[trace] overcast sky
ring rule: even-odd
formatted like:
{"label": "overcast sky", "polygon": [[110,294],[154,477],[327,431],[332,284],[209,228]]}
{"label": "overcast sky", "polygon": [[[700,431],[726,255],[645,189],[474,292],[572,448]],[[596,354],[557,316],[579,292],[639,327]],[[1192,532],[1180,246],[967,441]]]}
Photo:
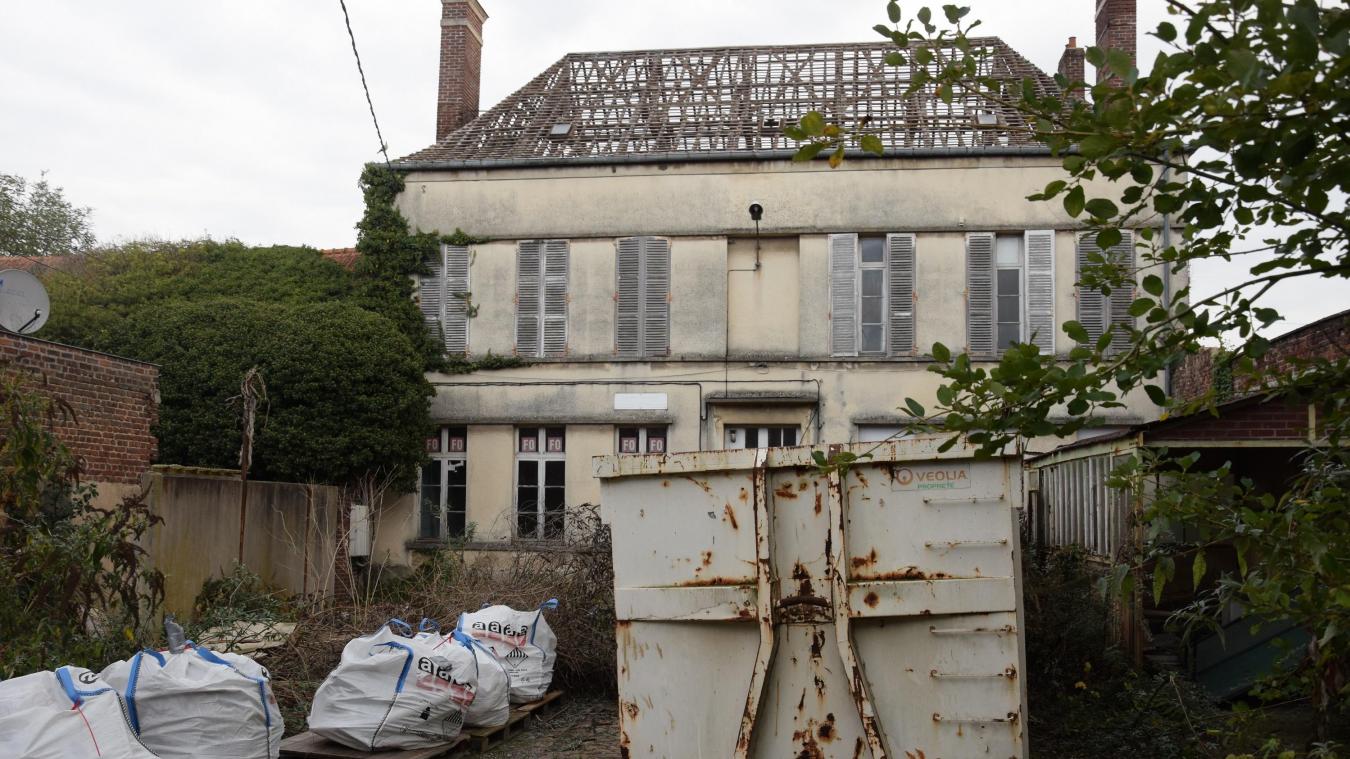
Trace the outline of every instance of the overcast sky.
{"label": "overcast sky", "polygon": [[[0,171],[35,178],[43,171],[77,203],[93,207],[95,231],[104,242],[144,236],[237,238],[250,243],[287,243],[329,247],[350,246],[361,207],[356,182],[362,163],[377,158],[377,145],[337,0],[121,0],[115,3],[92,0],[0,0]],[[885,19],[884,0],[681,0],[481,0],[489,15],[483,59],[482,105],[492,106],[567,52],[662,47],[837,42],[875,39],[870,27]],[[433,137],[440,6],[439,0],[348,0],[351,21],[390,156],[401,156],[426,146]],[[1053,71],[1068,36],[1092,44],[1094,0],[971,0],[973,15],[1045,71]],[[1279,305],[1297,324],[1350,307],[1350,288],[1341,282],[1306,284],[1279,295]],[[1239,283],[1247,266],[1216,264],[1196,270],[1197,292]],[[1163,0],[1139,0],[1141,31],[1164,17]],[[1150,61],[1158,48],[1143,37],[1140,60]]]}

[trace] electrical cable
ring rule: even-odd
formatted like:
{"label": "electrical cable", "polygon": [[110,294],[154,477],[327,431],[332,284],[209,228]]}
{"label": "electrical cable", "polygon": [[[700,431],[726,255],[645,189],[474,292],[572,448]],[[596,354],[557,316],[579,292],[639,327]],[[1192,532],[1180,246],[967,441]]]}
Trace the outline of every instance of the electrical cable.
{"label": "electrical cable", "polygon": [[362,65],[352,29],[347,8],[344,0],[339,0],[343,15],[362,85],[380,146],[380,151],[383,155],[386,167],[390,165],[387,152],[387,148],[380,129]]}

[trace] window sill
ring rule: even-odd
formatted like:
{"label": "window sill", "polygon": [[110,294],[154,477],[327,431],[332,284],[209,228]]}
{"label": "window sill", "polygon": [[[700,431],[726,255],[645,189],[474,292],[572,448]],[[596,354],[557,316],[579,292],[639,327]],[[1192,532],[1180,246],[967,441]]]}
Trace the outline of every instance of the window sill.
{"label": "window sill", "polygon": [[[591,547],[570,545],[559,539],[514,539],[502,541],[476,541],[453,544],[456,549],[462,551],[495,552],[574,553],[585,553],[593,551]],[[406,542],[405,547],[412,551],[423,553],[434,553],[451,547],[452,543],[449,539],[417,538]]]}

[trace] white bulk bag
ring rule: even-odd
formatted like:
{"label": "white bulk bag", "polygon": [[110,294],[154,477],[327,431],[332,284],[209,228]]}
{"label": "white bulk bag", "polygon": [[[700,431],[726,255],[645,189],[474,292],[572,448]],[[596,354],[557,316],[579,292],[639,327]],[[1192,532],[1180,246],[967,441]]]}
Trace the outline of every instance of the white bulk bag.
{"label": "white bulk bag", "polygon": [[270,677],[265,668],[246,656],[216,652],[191,644],[179,654],[146,650],[125,661],[115,662],[103,670],[100,677],[122,694],[131,724],[143,743],[164,759],[277,759],[284,730],[283,720],[270,687]]}
{"label": "white bulk bag", "polygon": [[557,609],[557,599],[550,599],[532,611],[518,611],[504,605],[486,606],[478,611],[461,615],[457,627],[489,647],[493,653],[505,665],[510,678],[510,702],[523,703],[540,699],[548,692],[556,659],[557,639],[543,615],[544,610]]}
{"label": "white bulk bag", "polygon": [[156,755],[138,741],[126,717],[120,695],[101,682],[96,674],[82,668],[62,667],[54,672],[46,671],[0,682],[0,758],[13,759],[156,759]]}
{"label": "white bulk bag", "polygon": [[476,695],[466,714],[466,724],[475,727],[492,727],[507,724],[510,716],[510,695],[511,681],[509,673],[504,664],[485,644],[457,630],[453,634],[462,635],[471,643],[478,665],[478,687]]}
{"label": "white bulk bag", "polygon": [[354,639],[344,648],[341,660],[317,690],[308,719],[310,730],[335,742],[361,750],[430,748],[450,743],[460,735],[467,706],[473,702],[477,687],[477,662],[469,647],[460,643],[444,644],[439,636],[412,636],[411,626],[394,619],[372,634]]}

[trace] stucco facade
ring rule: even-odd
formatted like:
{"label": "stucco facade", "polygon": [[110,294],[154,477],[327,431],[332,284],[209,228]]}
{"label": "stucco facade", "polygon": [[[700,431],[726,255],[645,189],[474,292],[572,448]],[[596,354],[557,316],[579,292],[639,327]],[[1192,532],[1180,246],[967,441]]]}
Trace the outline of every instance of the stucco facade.
{"label": "stucco facade", "polygon": [[[794,428],[799,444],[848,442],[891,433],[908,418],[898,408],[907,396],[932,405],[939,378],[926,370],[934,341],[962,351],[967,345],[967,241],[970,233],[1052,231],[1054,324],[1077,318],[1077,223],[1056,203],[1030,202],[1025,197],[1063,174],[1058,160],[1048,155],[969,155],[852,160],[832,171],[822,162],[700,162],[410,171],[398,205],[416,229],[449,233],[458,228],[488,241],[468,249],[470,299],[477,312],[467,323],[467,357],[514,356],[517,345],[518,242],[526,239],[568,241],[566,349],[559,357],[531,358],[527,366],[461,375],[434,375],[433,418],[463,438],[465,516],[476,541],[505,541],[515,535],[521,427],[564,430],[565,498],[569,507],[599,500],[598,483],[591,477],[590,458],[620,451],[619,429],[663,430],[667,452],[721,449],[731,444],[727,430]],[[831,343],[830,235],[913,233],[913,351],[905,355],[839,356]],[[669,355],[628,359],[616,356],[616,248],[621,238],[654,236],[669,241]],[[386,509],[375,547],[378,558],[399,564],[410,560],[409,547],[425,528],[411,496]],[[1123,426],[1157,418],[1157,410],[1141,393],[1107,416],[1106,424]],[[764,207],[758,234],[746,209],[754,202]],[[1061,331],[1054,340],[1057,354],[1072,347]]]}

